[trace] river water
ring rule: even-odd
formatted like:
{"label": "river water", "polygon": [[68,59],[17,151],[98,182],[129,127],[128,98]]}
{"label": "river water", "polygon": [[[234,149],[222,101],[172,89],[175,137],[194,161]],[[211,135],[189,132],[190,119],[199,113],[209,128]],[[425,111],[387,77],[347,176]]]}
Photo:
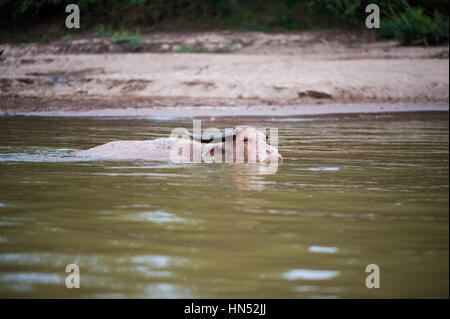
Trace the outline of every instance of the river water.
{"label": "river water", "polygon": [[[246,298],[336,298],[449,297],[449,162],[448,112],[410,113],[283,118],[204,118],[201,127],[227,128],[239,124],[279,128],[279,152],[285,159],[274,174],[255,164],[177,164],[147,161],[94,161],[69,157],[68,153],[114,140],[141,140],[167,136],[174,127],[192,128],[192,119],[38,117],[0,117],[0,297],[45,297]],[[65,284],[67,264],[78,264],[80,271],[80,289],[68,289]],[[368,264],[377,264],[380,270],[380,288],[368,289],[365,284]]]}

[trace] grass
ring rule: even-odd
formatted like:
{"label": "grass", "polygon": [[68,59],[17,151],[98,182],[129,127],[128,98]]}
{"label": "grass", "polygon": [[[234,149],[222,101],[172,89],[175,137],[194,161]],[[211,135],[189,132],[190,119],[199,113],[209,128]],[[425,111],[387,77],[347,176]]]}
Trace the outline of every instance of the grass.
{"label": "grass", "polygon": [[141,36],[139,31],[135,31],[134,33],[127,31],[122,31],[118,32],[113,33],[113,41],[116,43],[127,43],[130,47],[132,51],[138,51],[142,49],[143,45],[142,41],[141,40]]}
{"label": "grass", "polygon": [[114,32],[107,29],[101,24],[96,27],[95,32],[98,36],[105,38],[112,38],[113,42],[119,44],[128,44],[128,45],[132,51],[140,51],[143,47],[143,43],[141,39],[141,34],[138,29],[134,32],[123,30]]}
{"label": "grass", "polygon": [[48,44],[52,39],[53,41],[53,36],[48,34],[38,35],[28,36],[25,34],[21,34],[19,38],[19,42],[22,43],[41,43]]}
{"label": "grass", "polygon": [[189,45],[184,44],[180,44],[177,48],[176,53],[202,53],[204,50],[203,46],[200,44],[198,44],[192,47],[187,46]]}
{"label": "grass", "polygon": [[67,34],[63,36],[62,39],[64,42],[68,42],[72,40],[72,36],[71,34]]}
{"label": "grass", "polygon": [[203,52],[203,47],[199,44],[197,44],[192,50],[193,53],[199,53]]}
{"label": "grass", "polygon": [[177,48],[176,53],[190,53],[190,49],[187,45],[183,44],[179,44]]}
{"label": "grass", "polygon": [[96,26],[95,31],[96,35],[97,35],[104,38],[109,38],[113,37],[113,32],[110,31],[105,28],[103,24],[100,24]]}
{"label": "grass", "polygon": [[[185,44],[179,44],[177,48],[176,53],[201,53],[205,51],[204,47],[200,44],[196,44],[195,46],[189,46]],[[232,40],[227,43],[218,47],[213,51],[216,53],[230,53],[232,50],[235,43],[235,42],[236,41]]]}
{"label": "grass", "polygon": [[236,41],[232,40],[223,46],[218,47],[215,51],[217,53],[229,53],[231,52],[233,47]]}

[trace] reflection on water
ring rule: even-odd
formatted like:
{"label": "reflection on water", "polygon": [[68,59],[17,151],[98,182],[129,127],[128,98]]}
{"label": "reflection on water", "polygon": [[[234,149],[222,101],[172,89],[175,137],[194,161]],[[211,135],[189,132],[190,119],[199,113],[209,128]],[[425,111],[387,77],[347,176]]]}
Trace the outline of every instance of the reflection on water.
{"label": "reflection on water", "polygon": [[298,269],[293,269],[283,274],[283,277],[288,280],[326,280],[331,279],[339,275],[339,271],[321,270]]}
{"label": "reflection on water", "polygon": [[[151,139],[168,135],[174,127],[188,127],[193,123],[183,119],[48,118],[16,117],[0,118],[0,297],[100,297],[111,298],[134,297],[165,298],[204,297],[321,298],[376,297],[448,297],[448,180],[448,113],[355,115],[293,118],[261,118],[206,120],[201,125],[223,128],[241,124],[279,127],[279,150],[285,159],[275,173],[263,165],[249,164],[176,164],[147,161],[97,161],[67,156],[74,150],[85,149],[114,140]],[[74,263],[80,266],[81,289],[65,289],[65,266]],[[381,271],[381,289],[367,289],[365,285],[367,264],[378,264]]]}
{"label": "reflection on water", "polygon": [[157,211],[155,212],[146,212],[140,213],[138,214],[139,218],[145,221],[148,221],[159,224],[168,223],[186,222],[189,220],[182,218],[177,217],[173,214],[166,213],[166,212]]}
{"label": "reflection on water", "polygon": [[335,253],[339,250],[338,249],[337,247],[332,247],[316,246],[313,246],[309,247],[309,252],[326,253]]}
{"label": "reflection on water", "polygon": [[56,162],[80,160],[81,159],[75,159],[72,157],[68,156],[69,153],[75,151],[75,149],[63,148],[41,147],[10,147],[0,146],[0,162]]}

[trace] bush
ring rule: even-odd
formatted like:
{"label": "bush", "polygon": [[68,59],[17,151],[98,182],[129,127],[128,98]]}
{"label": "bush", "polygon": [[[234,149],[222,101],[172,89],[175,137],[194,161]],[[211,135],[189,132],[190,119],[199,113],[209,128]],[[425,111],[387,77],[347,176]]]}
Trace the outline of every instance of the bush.
{"label": "bush", "polygon": [[423,9],[419,7],[415,8],[408,6],[406,11],[398,13],[393,11],[392,17],[381,21],[381,26],[379,33],[382,38],[394,38],[398,40],[403,44],[408,44],[421,42],[427,45],[430,44],[438,44],[448,42],[449,38],[449,18],[443,16],[437,12],[435,12],[433,17],[425,16]]}

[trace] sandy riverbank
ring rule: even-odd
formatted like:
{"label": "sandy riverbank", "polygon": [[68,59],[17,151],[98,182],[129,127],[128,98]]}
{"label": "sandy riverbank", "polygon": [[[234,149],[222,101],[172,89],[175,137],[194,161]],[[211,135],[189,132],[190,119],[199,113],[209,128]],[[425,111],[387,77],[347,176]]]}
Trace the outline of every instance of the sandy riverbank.
{"label": "sandy riverbank", "polygon": [[[394,42],[375,42],[369,38],[359,41],[351,34],[347,38],[311,32],[298,34],[228,33],[195,34],[182,38],[178,35],[149,35],[147,40],[160,44],[154,47],[165,52],[124,53],[114,47],[94,53],[87,53],[80,49],[76,55],[57,50],[64,44],[3,44],[5,57],[0,63],[0,112],[7,113],[54,112],[86,112],[93,114],[107,110],[123,113],[133,109],[154,109],[159,107],[194,106],[234,107],[236,112],[250,106],[266,106],[267,110],[280,105],[277,112],[288,112],[297,106],[297,113],[324,112],[329,105],[344,105],[351,102],[354,109],[360,107],[364,112],[382,107],[378,104],[409,103],[412,111],[419,105],[440,105],[448,108],[449,94],[449,71],[448,48],[400,47]],[[234,43],[229,52],[203,53],[173,53],[177,43],[201,43],[206,48],[210,43]],[[105,39],[73,40],[81,48],[92,46]]]}

